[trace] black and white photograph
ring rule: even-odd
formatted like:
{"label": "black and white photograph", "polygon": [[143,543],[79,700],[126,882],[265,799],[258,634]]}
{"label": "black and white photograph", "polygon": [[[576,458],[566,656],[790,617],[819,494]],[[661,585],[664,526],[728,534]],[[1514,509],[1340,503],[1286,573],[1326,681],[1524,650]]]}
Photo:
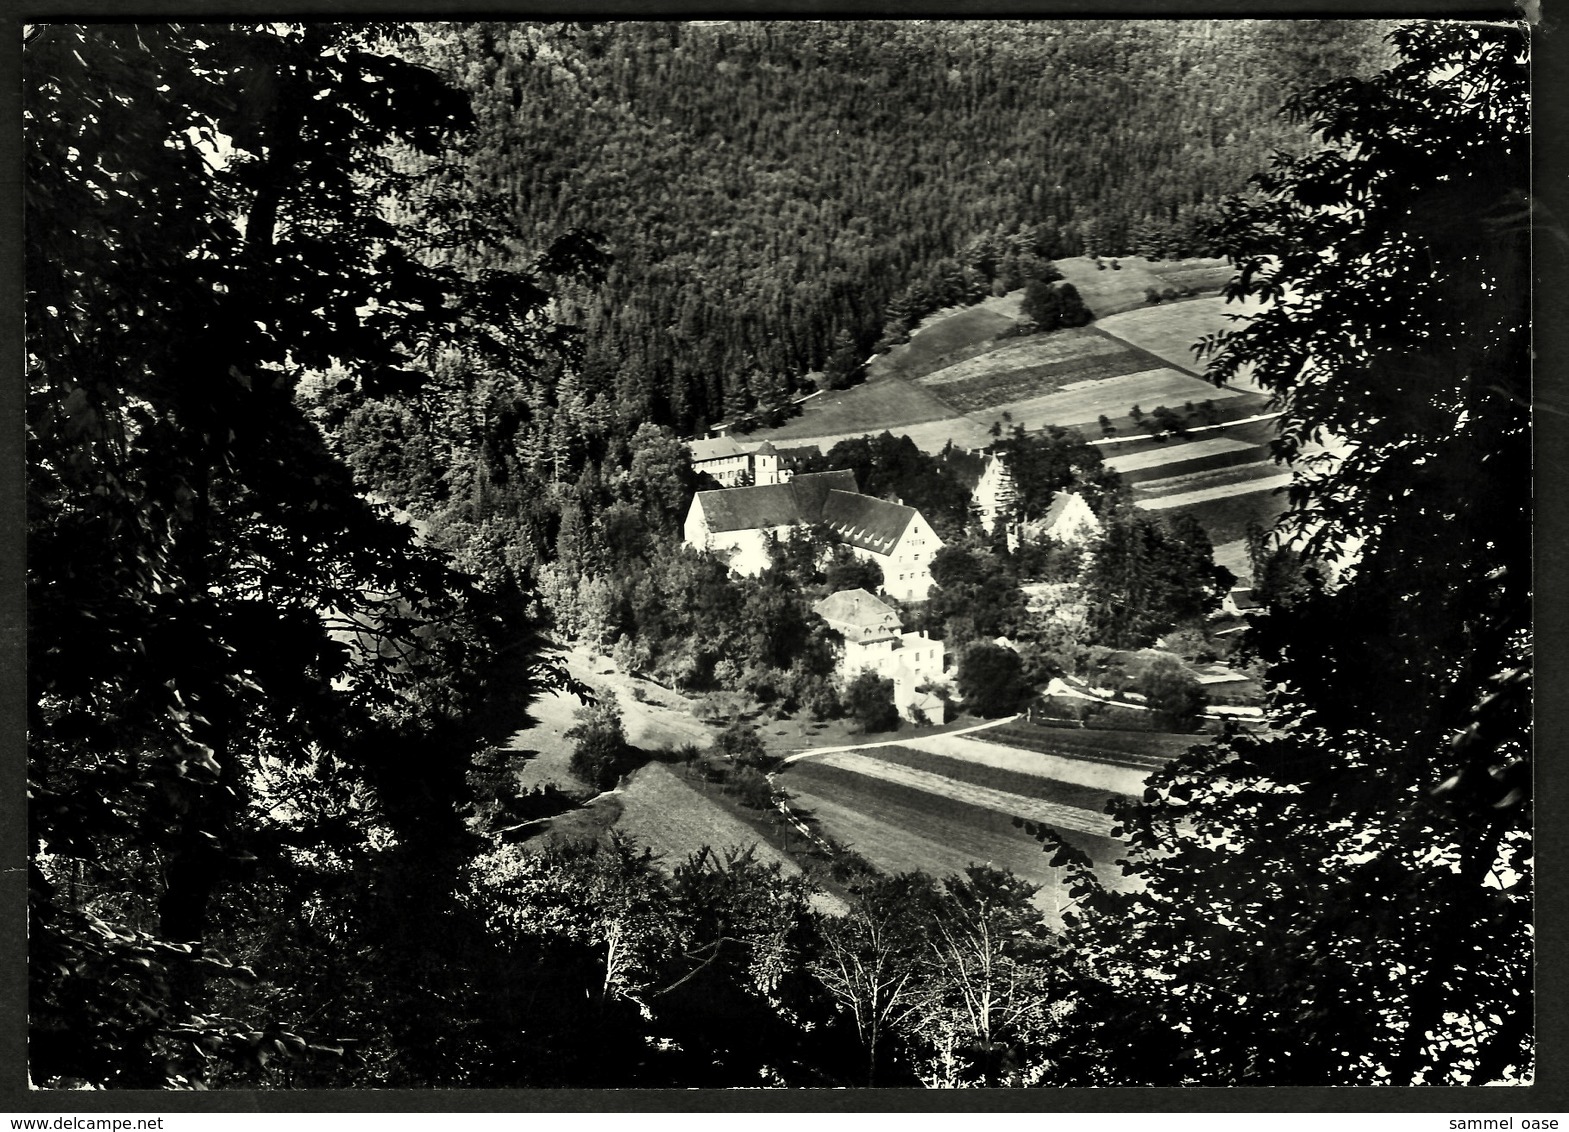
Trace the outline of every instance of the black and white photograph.
{"label": "black and white photograph", "polygon": [[19,23],[25,457],[25,631],[27,1090],[38,1096],[96,1091],[756,1090],[914,1096],[921,1090],[1206,1090],[1500,1086],[1489,1103],[1520,1106],[1539,1082],[1533,770],[1533,253],[1544,223],[1533,194],[1532,24],[1526,17],[322,18],[249,17]]}

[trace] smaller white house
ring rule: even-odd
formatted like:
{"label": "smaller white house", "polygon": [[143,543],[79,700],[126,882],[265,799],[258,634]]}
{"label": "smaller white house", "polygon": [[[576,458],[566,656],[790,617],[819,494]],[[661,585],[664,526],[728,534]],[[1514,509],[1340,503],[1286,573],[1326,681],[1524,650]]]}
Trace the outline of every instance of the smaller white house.
{"label": "smaller white house", "polygon": [[913,719],[916,708],[930,722],[940,724],[946,721],[946,708],[939,696],[918,690],[942,679],[945,662],[944,644],[922,632],[904,632],[898,612],[864,589],[838,591],[815,605],[814,610],[845,640],[837,674],[847,684],[868,669],[894,682],[894,703],[901,716]]}
{"label": "smaller white house", "polygon": [[687,442],[693,470],[708,475],[726,487],[736,487],[751,473],[751,455],[727,434],[717,437]]}
{"label": "smaller white house", "polygon": [[1105,527],[1078,492],[1064,490],[1056,493],[1046,515],[1041,519],[1026,525],[1026,532],[1033,538],[1048,537],[1067,544],[1087,548],[1103,536]]}
{"label": "smaller white house", "polygon": [[787,482],[794,476],[795,470],[809,458],[821,454],[817,446],[782,449],[776,448],[771,442],[743,443],[726,434],[687,442],[692,466],[695,471],[708,475],[725,487],[776,485]]}

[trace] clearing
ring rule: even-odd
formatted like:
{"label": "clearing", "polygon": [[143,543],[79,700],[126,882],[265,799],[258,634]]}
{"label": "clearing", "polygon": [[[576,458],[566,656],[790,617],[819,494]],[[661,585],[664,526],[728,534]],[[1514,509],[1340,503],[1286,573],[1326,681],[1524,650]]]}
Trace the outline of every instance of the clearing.
{"label": "clearing", "polygon": [[980,356],[933,371],[919,381],[957,411],[972,412],[1058,391],[1066,386],[1076,387],[1086,382],[1125,375],[1160,365],[1161,360],[1090,328],[1072,328],[1010,341]]}
{"label": "clearing", "polygon": [[[1191,347],[1205,336],[1239,328],[1239,319],[1249,318],[1263,306],[1256,300],[1230,303],[1223,296],[1214,295],[1128,310],[1107,316],[1096,323],[1100,329],[1163,359],[1172,366],[1194,374],[1201,374],[1205,363],[1199,360]],[[1239,384],[1255,388],[1245,377]]]}
{"label": "clearing", "polygon": [[844,390],[825,392],[803,403],[802,415],[772,429],[759,429],[736,438],[749,446],[768,441],[780,446],[817,445],[825,452],[839,441],[888,431],[898,435],[908,435],[919,448],[930,453],[939,453],[948,442],[967,450],[990,442],[984,428],[959,414],[930,392],[914,384],[895,378],[881,378]]}
{"label": "clearing", "polygon": [[1180,293],[1217,292],[1234,276],[1235,268],[1223,259],[1195,259],[1171,261],[1150,261],[1138,256],[1105,258],[1099,262],[1087,257],[1075,257],[1053,261],[1066,280],[1073,285],[1098,320],[1137,308],[1145,308],[1151,290],[1160,293],[1169,288]]}
{"label": "clearing", "polygon": [[1024,422],[1028,428],[1040,428],[1046,425],[1079,425],[1095,422],[1101,414],[1113,418],[1127,417],[1131,406],[1138,405],[1147,413],[1159,405],[1181,406],[1188,401],[1222,400],[1240,398],[1254,399],[1254,395],[1233,387],[1216,387],[1202,380],[1169,368],[1146,370],[1065,387],[1061,391],[997,405],[987,412],[970,414],[972,420],[988,428],[1006,412],[1014,422]]}

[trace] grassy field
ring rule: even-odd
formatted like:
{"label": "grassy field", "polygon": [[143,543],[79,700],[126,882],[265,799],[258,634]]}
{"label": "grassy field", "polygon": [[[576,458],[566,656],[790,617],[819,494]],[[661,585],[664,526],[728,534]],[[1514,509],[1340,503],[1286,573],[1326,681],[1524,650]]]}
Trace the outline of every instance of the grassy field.
{"label": "grassy field", "polygon": [[1193,373],[1201,373],[1203,366],[1190,347],[1203,336],[1236,328],[1240,325],[1231,315],[1249,316],[1260,308],[1258,302],[1228,303],[1220,296],[1206,296],[1111,314],[1096,322],[1100,329],[1161,358],[1174,367]]}
{"label": "grassy field", "polygon": [[1268,491],[1256,491],[1183,504],[1177,509],[1194,517],[1204,527],[1214,545],[1219,546],[1243,539],[1250,521],[1256,521],[1268,529],[1288,506],[1284,492],[1278,494]]}
{"label": "grassy field", "polygon": [[1145,306],[1149,289],[1159,292],[1168,287],[1194,292],[1219,290],[1231,277],[1235,270],[1223,260],[1150,261],[1137,257],[1121,257],[1115,260],[1117,267],[1113,269],[1111,259],[1102,260],[1103,268],[1085,256],[1054,261],[1055,265],[1075,288],[1091,311],[1100,319]]}
{"label": "grassy field", "polygon": [[[987,428],[1005,412],[1032,429],[1049,425],[1084,425],[1096,422],[1100,414],[1112,419],[1125,418],[1135,403],[1147,413],[1157,405],[1180,406],[1191,400],[1197,403],[1212,399],[1218,406],[1226,401],[1245,400],[1262,407],[1262,399],[1234,388],[1217,388],[1191,376],[1169,368],[1146,370],[1090,382],[1052,393],[999,404],[984,412],[970,413],[971,419]],[[1253,412],[1262,411],[1249,405]]]}
{"label": "grassy field", "polygon": [[764,863],[777,863],[786,875],[800,874],[800,866],[699,788],[684,781],[671,767],[655,762],[638,770],[617,793],[622,811],[614,829],[632,837],[640,844],[651,848],[667,868],[680,863],[705,845],[717,851],[752,847],[756,859]]}
{"label": "grassy field", "polygon": [[816,765],[845,771],[958,801],[980,808],[1019,816],[1060,828],[1101,835],[1109,834],[1110,822],[1103,814],[1042,798],[1039,792],[1020,794],[983,785],[865,753],[850,752],[824,756]]}
{"label": "grassy field", "polygon": [[974,737],[989,742],[1091,761],[1104,761],[1110,764],[1155,769],[1188,750],[1200,737],[1163,732],[1050,727],[1019,720],[1001,727],[973,733]]}
{"label": "grassy field", "polygon": [[1107,462],[1136,490],[1145,483],[1258,464],[1267,458],[1267,453],[1257,446],[1239,442],[1200,439],[1184,444],[1173,445],[1164,452],[1150,452]]}
{"label": "grassy field", "polygon": [[[1013,816],[945,796],[913,789],[897,783],[808,762],[794,765],[779,781],[795,797],[791,807],[811,818],[822,831],[861,854],[880,869],[893,873],[918,869],[939,877],[959,873],[972,862],[1006,869],[1044,888],[1035,903],[1050,915],[1058,906],[1057,876],[1040,844],[1013,825]],[[1115,839],[1062,829],[1060,835],[1090,856],[1104,882],[1115,886],[1122,879],[1115,863],[1124,851]]]}
{"label": "grassy field", "polygon": [[1158,360],[1094,331],[1082,327],[1016,340],[972,359],[934,371],[921,379],[921,383],[958,411],[969,412],[1058,391],[1064,387],[1150,369]]}
{"label": "grassy field", "polygon": [[1276,494],[1289,485],[1292,476],[1271,463],[1256,463],[1233,468],[1227,468],[1138,485],[1135,492],[1135,503],[1148,510],[1173,510],[1237,496],[1260,494],[1268,496]]}
{"label": "grassy field", "polygon": [[1038,798],[1093,813],[1103,813],[1108,802],[1120,796],[1114,792],[1081,785],[1052,778],[1043,773],[1038,763],[1029,771],[954,757],[912,747],[880,747],[863,753],[869,757],[937,775],[946,779],[1029,798]]}
{"label": "grassy field", "polygon": [[1000,336],[1012,333],[1017,320],[1017,298],[1006,304],[991,300],[971,307],[953,308],[930,315],[912,334],[910,340],[877,357],[868,367],[868,376],[878,381],[885,377],[914,379],[947,365],[989,350]]}

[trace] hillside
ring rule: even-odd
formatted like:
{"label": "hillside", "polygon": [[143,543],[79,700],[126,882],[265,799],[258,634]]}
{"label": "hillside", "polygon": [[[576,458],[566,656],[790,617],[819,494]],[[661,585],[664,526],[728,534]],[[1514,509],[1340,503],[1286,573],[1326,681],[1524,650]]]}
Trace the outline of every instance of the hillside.
{"label": "hillside", "polygon": [[[615,262],[603,287],[574,290],[562,307],[585,328],[586,371],[624,416],[653,418],[686,430],[757,402],[806,373],[863,361],[893,310],[948,290],[984,295],[1016,288],[1031,257],[1206,254],[1205,228],[1216,204],[1266,164],[1273,149],[1304,149],[1306,137],[1277,111],[1291,90],[1343,73],[1374,70],[1384,56],[1378,21],[878,21],[641,22],[461,25],[431,34],[423,49],[471,92],[482,130],[472,172],[511,204],[526,248],[578,227],[596,232]],[[1206,280],[1132,268],[1116,281],[1195,287]],[[1107,293],[1107,312],[1128,302]]]}

